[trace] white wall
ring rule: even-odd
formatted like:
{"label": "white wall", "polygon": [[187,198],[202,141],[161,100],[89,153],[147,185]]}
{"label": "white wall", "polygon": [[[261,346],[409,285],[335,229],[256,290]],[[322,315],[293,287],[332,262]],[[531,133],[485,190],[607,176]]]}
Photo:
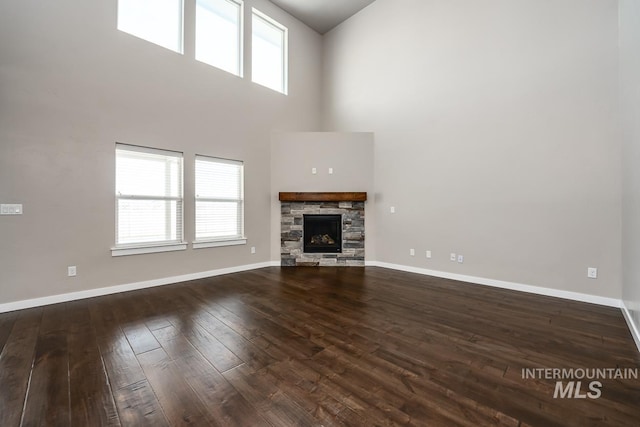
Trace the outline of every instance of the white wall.
{"label": "white wall", "polygon": [[[265,0],[245,0],[245,18],[249,18],[253,5],[290,28],[289,97],[250,83],[250,48],[245,49],[246,78],[241,79],[194,60],[194,1],[186,0],[185,55],[180,55],[116,30],[116,0],[0,1],[0,203],[24,203],[24,216],[0,217],[0,303],[207,271],[220,268],[270,261],[270,137],[272,129],[311,130],[318,129],[322,37]],[[115,141],[183,151],[185,158],[185,237],[193,240],[193,161],[195,153],[244,160],[246,177],[246,231],[249,245],[112,258],[110,248],[114,245],[115,211],[114,184]],[[68,265],[77,265],[78,277],[67,278]],[[250,19],[246,20],[245,33],[250,43]],[[257,246],[257,255],[250,255],[249,246]]]}
{"label": "white wall", "polygon": [[[621,267],[620,148],[618,137],[618,101],[617,0],[489,0],[478,2],[463,0],[378,0],[324,37],[324,129],[339,131],[371,131],[375,133],[376,223],[377,261],[614,298],[621,297]],[[588,266],[600,268],[598,280],[586,279]],[[465,256],[464,265],[449,262],[451,251]],[[423,256],[424,250],[433,250],[433,260]],[[409,248],[415,248],[419,256],[409,257]],[[396,215],[389,214],[389,206],[396,206]]]}
{"label": "white wall", "polygon": [[[308,132],[274,132],[272,140],[271,163],[271,186],[272,190],[271,201],[271,261],[280,261],[280,203],[278,197],[278,192],[367,192],[368,199],[365,205],[365,257],[367,261],[375,259],[375,212],[373,208],[375,202],[373,169],[374,165],[374,138],[372,133]],[[312,175],[312,168],[316,168],[317,173]],[[329,168],[333,168],[333,174],[328,173]]]}
{"label": "white wall", "polygon": [[[636,329],[640,331],[640,262],[640,194],[640,3],[634,0],[620,0],[620,90],[622,127],[623,217],[622,241],[623,245],[623,300],[630,313]],[[637,342],[640,349],[640,341]],[[635,338],[640,339],[640,335]]]}

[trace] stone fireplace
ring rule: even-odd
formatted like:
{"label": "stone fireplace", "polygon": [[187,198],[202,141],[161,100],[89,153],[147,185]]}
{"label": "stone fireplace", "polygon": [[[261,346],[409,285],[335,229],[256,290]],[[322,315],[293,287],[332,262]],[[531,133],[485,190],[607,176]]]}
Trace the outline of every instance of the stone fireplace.
{"label": "stone fireplace", "polygon": [[364,208],[367,193],[280,193],[281,209],[281,266],[364,266],[365,255]]}

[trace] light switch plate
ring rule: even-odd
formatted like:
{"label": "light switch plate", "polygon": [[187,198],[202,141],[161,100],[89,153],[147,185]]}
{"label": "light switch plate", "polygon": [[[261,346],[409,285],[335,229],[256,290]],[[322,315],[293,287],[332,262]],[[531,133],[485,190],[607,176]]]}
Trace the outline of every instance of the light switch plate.
{"label": "light switch plate", "polygon": [[0,207],[0,214],[3,215],[21,215],[23,212],[22,204],[1,204]]}

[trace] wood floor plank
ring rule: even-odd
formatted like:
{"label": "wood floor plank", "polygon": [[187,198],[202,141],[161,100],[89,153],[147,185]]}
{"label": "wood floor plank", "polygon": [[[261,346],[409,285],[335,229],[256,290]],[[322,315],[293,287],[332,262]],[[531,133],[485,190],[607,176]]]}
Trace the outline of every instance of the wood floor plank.
{"label": "wood floor plank", "polygon": [[123,426],[141,426],[157,427],[170,426],[151,387],[147,381],[143,380],[120,388],[113,392],[120,420]]}
{"label": "wood floor plank", "polygon": [[[276,360],[263,350],[250,341],[243,337],[208,311],[206,305],[197,302],[198,309],[193,316],[193,320],[201,326],[205,330],[213,336],[235,355],[246,364],[257,370],[272,363]],[[189,329],[183,323],[175,325],[180,327],[188,333]]]}
{"label": "wood floor plank", "polygon": [[199,355],[198,351],[176,327],[171,326],[165,328],[154,330],[153,333],[168,357],[172,360],[193,355]]}
{"label": "wood floor plank", "polygon": [[87,300],[91,321],[101,352],[106,353],[113,351],[119,346],[119,341],[124,335],[121,329],[117,318],[111,309],[112,304],[117,304],[115,296],[108,296],[100,298],[94,298]]}
{"label": "wood floor plank", "polygon": [[136,355],[159,348],[159,344],[145,323],[147,319],[143,310],[141,310],[140,295],[137,293],[129,296],[121,294],[113,296],[113,301],[110,306],[119,324],[122,331],[126,336],[132,349]]}
{"label": "wood floor plank", "polygon": [[131,324],[122,327],[131,347],[136,355],[160,348],[160,345],[155,338],[144,322],[137,324]]}
{"label": "wood floor plank", "polygon": [[10,335],[17,316],[17,312],[1,313],[0,316],[0,354],[1,354],[8,339]]}
{"label": "wood floor plank", "polygon": [[112,313],[106,300],[101,300],[97,301],[89,301],[89,310],[93,327],[96,333],[96,337],[98,345],[112,389],[116,390],[128,386],[138,383],[145,380],[144,374],[132,349],[126,336],[119,326],[116,320],[116,316]]}
{"label": "wood floor plank", "polygon": [[88,425],[117,426],[121,425],[118,416],[117,411],[108,378],[99,349],[86,300],[69,303],[69,308],[71,312],[68,341],[69,355],[69,376],[71,425]]}
{"label": "wood floor plank", "polygon": [[224,373],[224,376],[245,399],[261,412],[268,421],[275,426],[310,426],[319,423],[315,418],[282,392],[276,385],[267,379],[262,371],[256,372],[244,365],[238,367]]}
{"label": "wood floor plank", "polygon": [[169,358],[161,347],[141,354],[137,356],[152,388],[159,401],[168,422],[173,426],[209,426],[213,421],[207,417],[206,410],[197,396],[188,384],[184,376],[184,372],[180,372],[174,361]]}
{"label": "wood floor plank", "polygon": [[42,317],[42,309],[28,309],[20,312],[17,317],[7,341],[0,356],[0,426],[12,427],[20,425],[34,358],[35,349]]}
{"label": "wood floor plank", "polygon": [[36,349],[34,364],[32,370],[29,390],[25,404],[22,425],[29,426],[66,426],[70,424],[69,377],[69,364],[67,338],[69,323],[68,311],[64,303],[44,308]]}
{"label": "wood floor plank", "polygon": [[223,372],[240,365],[244,362],[212,335],[199,325],[195,324],[191,330],[186,331],[185,336],[189,341],[218,371]]}
{"label": "wood floor plank", "polygon": [[164,306],[155,306],[152,302],[155,293],[153,289],[146,289],[139,293],[139,297],[137,301],[141,307],[144,314],[145,323],[150,331],[167,327],[171,325],[171,323],[168,317]]}
{"label": "wood floor plank", "polygon": [[293,359],[271,365],[263,371],[267,380],[273,383],[300,406],[309,412],[325,426],[332,425],[341,425],[345,423],[349,425],[372,425],[371,421],[358,414],[345,404],[334,398],[335,392],[327,387],[327,382],[323,383],[323,376],[311,369],[303,362]]}
{"label": "wood floor plank", "polygon": [[250,405],[226,379],[218,372],[212,366],[201,354],[195,354],[176,359],[176,365],[181,372],[185,372],[185,379],[200,398],[215,425],[223,427],[232,426],[243,426],[264,425],[268,423],[258,412],[254,406]]}

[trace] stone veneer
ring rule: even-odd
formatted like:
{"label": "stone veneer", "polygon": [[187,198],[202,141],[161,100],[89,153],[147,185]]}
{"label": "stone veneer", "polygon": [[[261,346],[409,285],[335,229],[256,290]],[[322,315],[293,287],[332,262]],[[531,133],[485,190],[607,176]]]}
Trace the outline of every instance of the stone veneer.
{"label": "stone veneer", "polygon": [[[364,202],[281,202],[281,266],[365,266],[365,259]],[[342,214],[342,253],[303,253],[303,218],[303,214]]]}

